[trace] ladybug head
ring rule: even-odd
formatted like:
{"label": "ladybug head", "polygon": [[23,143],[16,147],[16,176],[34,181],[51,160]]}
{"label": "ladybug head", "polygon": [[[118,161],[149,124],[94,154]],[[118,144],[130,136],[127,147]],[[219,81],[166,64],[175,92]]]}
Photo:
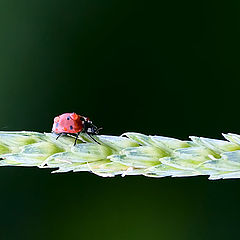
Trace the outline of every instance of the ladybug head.
{"label": "ladybug head", "polygon": [[83,123],[84,131],[89,134],[94,134],[94,135],[99,133],[99,130],[103,128],[98,128],[94,125],[93,125],[92,121],[88,120],[90,119],[86,117],[81,117],[82,123]]}

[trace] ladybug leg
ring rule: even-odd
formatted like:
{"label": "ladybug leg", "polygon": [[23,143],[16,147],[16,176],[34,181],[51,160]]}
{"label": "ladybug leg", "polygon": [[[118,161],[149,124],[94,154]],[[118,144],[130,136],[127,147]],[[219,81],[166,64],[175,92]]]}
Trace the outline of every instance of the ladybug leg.
{"label": "ladybug leg", "polygon": [[75,146],[78,139],[78,137],[80,133],[79,131],[76,135],[75,141],[74,142],[74,146]]}
{"label": "ladybug leg", "polygon": [[95,142],[101,145],[95,138],[94,140],[94,138],[91,134],[87,133],[88,136]]}
{"label": "ladybug leg", "polygon": [[57,141],[59,137],[63,135],[63,133],[59,133],[56,139]]}

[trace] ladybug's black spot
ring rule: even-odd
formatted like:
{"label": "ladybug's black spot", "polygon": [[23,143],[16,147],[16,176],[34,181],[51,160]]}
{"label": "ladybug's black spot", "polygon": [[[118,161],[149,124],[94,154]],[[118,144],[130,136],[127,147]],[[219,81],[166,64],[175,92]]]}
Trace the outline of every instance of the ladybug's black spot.
{"label": "ladybug's black spot", "polygon": [[70,126],[70,130],[74,129],[72,128],[74,127]]}
{"label": "ladybug's black spot", "polygon": [[56,127],[60,126],[59,125],[59,123],[56,123]]}
{"label": "ladybug's black spot", "polygon": [[70,120],[70,117],[67,117],[67,120]]}

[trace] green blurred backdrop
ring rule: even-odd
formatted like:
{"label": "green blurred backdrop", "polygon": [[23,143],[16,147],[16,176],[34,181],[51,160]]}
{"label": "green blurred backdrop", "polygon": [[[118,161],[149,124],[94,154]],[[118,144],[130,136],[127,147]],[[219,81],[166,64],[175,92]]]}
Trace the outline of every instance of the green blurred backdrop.
{"label": "green blurred backdrop", "polygon": [[[30,130],[43,132],[51,130],[53,117],[58,114],[73,111],[90,117],[96,125],[104,127],[103,134],[118,135],[127,131],[133,131],[149,134],[154,134],[185,139],[190,135],[221,138],[221,132],[229,132],[240,133],[239,114],[239,53],[239,1],[230,1],[226,4],[216,1],[151,1],[118,0],[62,1],[48,0],[34,1],[0,0],[0,108],[1,112],[0,130]],[[238,236],[240,201],[240,180],[208,181],[207,177],[154,179],[138,176],[131,177],[101,178],[89,173],[50,174],[50,170],[31,168],[11,168],[0,168],[0,239],[97,239],[112,240],[129,239],[133,240],[152,239],[177,240],[204,239],[231,239]]]}

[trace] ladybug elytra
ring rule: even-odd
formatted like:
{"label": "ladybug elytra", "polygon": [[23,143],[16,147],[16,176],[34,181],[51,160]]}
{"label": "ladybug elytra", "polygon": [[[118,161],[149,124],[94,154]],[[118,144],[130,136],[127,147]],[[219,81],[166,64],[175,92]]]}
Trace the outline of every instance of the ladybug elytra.
{"label": "ladybug elytra", "polygon": [[58,134],[57,140],[61,135],[68,134],[76,135],[74,145],[76,145],[76,142],[80,133],[83,132],[87,134],[96,142],[98,142],[90,135],[95,135],[99,133],[100,128],[98,128],[90,121],[88,117],[86,117],[79,115],[75,113],[65,113],[63,114],[58,116],[54,118],[54,124],[53,122],[52,132]]}

